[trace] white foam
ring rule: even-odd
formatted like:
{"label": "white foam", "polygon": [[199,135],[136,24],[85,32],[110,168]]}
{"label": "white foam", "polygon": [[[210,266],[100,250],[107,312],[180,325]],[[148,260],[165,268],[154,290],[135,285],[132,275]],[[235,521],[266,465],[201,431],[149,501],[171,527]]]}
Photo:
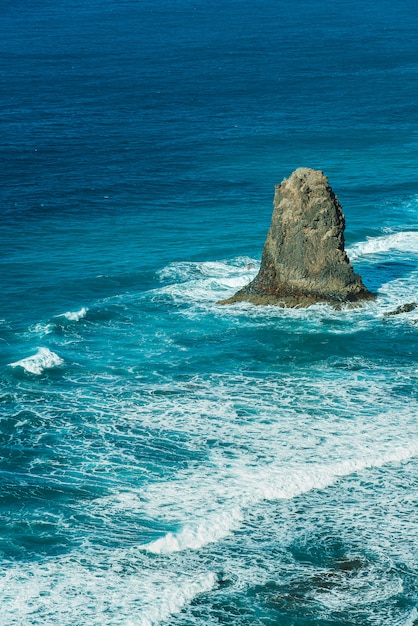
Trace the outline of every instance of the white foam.
{"label": "white foam", "polygon": [[[253,280],[259,270],[260,262],[248,257],[239,257],[226,261],[198,263],[186,262],[174,263],[162,269],[158,274],[159,279],[163,282],[169,281],[169,283],[153,291],[151,297],[158,299],[162,296],[171,298],[174,303],[191,305],[180,312],[187,316],[193,316],[209,309],[213,313],[220,316],[227,316],[233,318],[268,318],[283,319],[287,324],[286,319],[300,320],[304,324],[312,322],[312,332],[323,332],[322,328],[317,325],[318,317],[338,317],[344,319],[348,317],[359,319],[363,323],[364,314],[368,315],[371,320],[375,318],[375,303],[367,303],[363,307],[342,309],[337,312],[331,307],[322,303],[306,308],[283,308],[275,306],[268,306],[260,307],[247,302],[237,303],[230,307],[217,306],[217,302],[230,296]],[[347,328],[336,329],[336,332],[356,332],[354,323],[349,331]]]}
{"label": "white foam", "polygon": [[418,455],[415,418],[418,403],[411,397],[405,406],[405,396],[393,394],[393,388],[404,384],[404,372],[395,373],[359,359],[353,369],[341,362],[341,368],[322,367],[318,378],[310,377],[298,379],[265,379],[247,375],[213,376],[207,381],[198,376],[184,385],[181,402],[178,395],[163,394],[149,397],[149,402],[132,416],[133,421],[158,430],[173,430],[191,438],[196,447],[207,448],[207,441],[213,442],[208,463],[190,471],[178,472],[176,480],[151,484],[139,494],[146,518],[157,520],[169,530],[160,538],[142,546],[145,550],[158,554],[194,550],[219,540],[236,531],[249,509],[265,500],[289,499],[312,490],[326,488],[345,476],[390,463],[403,462]]}
{"label": "white foam", "polygon": [[46,348],[40,348],[36,354],[9,364],[12,367],[21,367],[30,373],[38,375],[42,374],[46,370],[54,368],[63,364],[64,360],[55,353]]}
{"label": "white foam", "polygon": [[192,263],[186,262],[171,264],[159,272],[158,276],[161,281],[173,281],[154,292],[157,296],[168,295],[175,301],[192,302],[209,302],[227,297],[232,291],[236,291],[250,282],[255,276],[259,268],[259,262],[247,257],[239,257],[230,261]]}
{"label": "white foam", "polygon": [[272,464],[255,467],[250,467],[240,462],[231,465],[227,472],[206,478],[200,477],[199,483],[193,484],[190,478],[188,484],[177,483],[174,488],[175,501],[169,501],[169,497],[162,495],[161,489],[173,494],[173,484],[155,485],[149,490],[149,496],[162,502],[164,510],[168,506],[172,513],[179,509],[177,502],[181,502],[183,516],[190,520],[179,531],[167,533],[159,539],[139,547],[144,550],[156,554],[166,554],[189,550],[195,550],[224,538],[238,529],[244,517],[244,512],[263,501],[290,499],[316,489],[324,489],[334,484],[341,478],[369,468],[377,468],[393,462],[404,462],[418,455],[418,442],[395,449],[388,449],[379,453],[367,451],[357,458],[351,458],[335,463],[303,463],[282,465]]}
{"label": "white foam", "polygon": [[[384,318],[384,314],[411,300],[411,293],[415,293],[418,288],[418,272],[411,270],[404,276],[390,281],[380,286],[377,291],[378,300],[364,303],[358,307],[343,307],[337,311],[328,305],[323,303],[304,308],[283,308],[275,306],[266,306],[260,307],[247,302],[239,303],[226,307],[217,305],[218,301],[228,297],[251,282],[259,270],[259,261],[246,257],[239,257],[226,261],[198,263],[188,262],[174,263],[161,270],[158,275],[161,281],[169,283],[152,292],[151,298],[168,297],[176,304],[188,305],[178,312],[192,318],[206,310],[218,316],[249,320],[262,318],[283,321],[286,325],[289,319],[302,324],[305,332],[308,326],[311,333],[322,333],[325,328],[317,320],[324,321],[327,325],[327,332],[335,334],[350,334],[376,324],[376,317]],[[375,263],[377,254],[385,254],[395,250],[401,253],[418,254],[418,232],[408,231],[399,233],[392,233],[360,242],[346,250],[351,260],[361,258]],[[411,314],[399,315],[390,320],[395,324],[416,323],[418,316],[418,310]]]}
{"label": "white foam", "polygon": [[3,570],[0,579],[0,591],[2,599],[2,608],[0,615],[0,626],[18,626],[24,623],[41,623],[45,626],[71,626],[76,623],[105,625],[110,623],[123,626],[156,626],[178,613],[198,595],[209,591],[216,585],[216,576],[213,572],[191,571],[187,573],[168,567],[157,568],[142,555],[114,550],[98,554],[87,547],[82,553],[76,552],[37,564],[30,564],[9,566]]}
{"label": "white foam", "polygon": [[50,334],[54,331],[54,325],[50,323],[37,323],[29,327],[29,332],[32,333],[36,334],[41,337]]}
{"label": "white foam", "polygon": [[67,320],[72,321],[79,321],[85,317],[88,311],[88,308],[84,307],[77,311],[69,311],[65,313],[55,316],[58,317],[65,317]]}
{"label": "white foam", "polygon": [[157,275],[160,280],[188,280],[193,277],[201,275],[206,276],[223,278],[228,275],[233,275],[239,272],[244,272],[253,270],[259,266],[259,262],[249,257],[236,257],[235,259],[220,261],[196,262],[178,262],[170,264],[158,272]]}
{"label": "white foam", "polygon": [[[377,312],[383,315],[396,309],[396,308],[416,300],[415,296],[418,288],[418,271],[412,271],[411,273],[403,277],[382,284],[378,291],[378,307]],[[398,324],[411,323],[415,324],[418,319],[418,308],[410,310],[385,319],[393,324]]]}
{"label": "white foam", "polygon": [[405,231],[367,239],[367,241],[355,244],[347,249],[347,253],[351,261],[367,255],[372,255],[384,253],[393,250],[397,250],[403,252],[411,252],[418,255],[418,231]]}
{"label": "white foam", "polygon": [[231,511],[226,510],[221,510],[194,524],[187,524],[183,529],[176,533],[170,532],[156,540],[139,547],[149,552],[156,554],[165,554],[179,552],[188,549],[196,550],[210,543],[217,542],[230,534],[239,528],[243,518],[242,510],[237,507]]}
{"label": "white foam", "polygon": [[37,335],[41,337],[48,335],[54,332],[59,324],[55,320],[63,318],[69,321],[73,322],[77,322],[84,318],[88,312],[88,308],[84,307],[77,311],[69,311],[65,313],[54,316],[53,321],[46,323],[38,323],[34,324],[29,327],[29,332]]}
{"label": "white foam", "polygon": [[215,585],[216,581],[216,577],[214,573],[198,574],[194,579],[190,578],[187,583],[183,576],[178,576],[176,581],[172,585],[163,587],[163,593],[161,593],[162,589],[154,588],[152,595],[152,605],[141,611],[138,622],[140,626],[155,626],[160,623],[167,620],[172,616],[178,613],[197,596],[203,593],[210,591]]}
{"label": "white foam", "polygon": [[318,464],[306,465],[302,468],[297,468],[284,478],[277,470],[273,471],[271,476],[258,476],[256,472],[253,479],[255,485],[261,484],[258,498],[268,500],[289,499],[315,489],[323,489],[333,484],[342,477],[371,468],[378,468],[390,463],[399,462],[404,462],[418,455],[418,443],[413,443],[408,446],[392,450],[388,450],[378,455],[369,455],[356,459],[348,459],[335,464]]}
{"label": "white foam", "polygon": [[406,621],[399,622],[399,626],[415,626],[418,620],[418,612],[417,608],[414,607],[410,614],[407,618]]}
{"label": "white foam", "polygon": [[[211,306],[218,301],[228,297],[251,282],[259,270],[260,261],[246,257],[238,257],[230,260],[206,262],[180,262],[171,264],[159,271],[157,275],[160,280],[168,283],[153,292],[155,297],[168,296],[176,303],[194,304],[194,308]],[[365,259],[394,251],[418,255],[418,231],[407,231],[387,234],[362,241],[347,248],[347,253],[351,261],[361,258]],[[218,307],[218,314],[239,315],[303,318],[316,317],[327,312],[326,306],[322,305],[313,306],[308,309],[280,309],[276,307],[257,307],[248,303],[240,303],[230,307]],[[348,314],[352,317],[360,318],[364,312],[373,314],[377,312],[378,304],[371,302],[357,308],[343,309],[337,313],[340,317]]]}

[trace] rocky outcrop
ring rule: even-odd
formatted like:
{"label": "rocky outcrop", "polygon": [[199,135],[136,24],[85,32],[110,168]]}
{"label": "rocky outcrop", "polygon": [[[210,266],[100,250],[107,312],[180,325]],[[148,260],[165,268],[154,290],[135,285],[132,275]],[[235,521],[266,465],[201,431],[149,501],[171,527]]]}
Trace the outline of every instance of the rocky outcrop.
{"label": "rocky outcrop", "polygon": [[387,317],[389,316],[393,316],[413,311],[418,306],[416,302],[411,302],[413,303],[406,303],[402,305],[399,305],[395,310],[383,313],[385,314],[383,315]]}
{"label": "rocky outcrop", "polygon": [[344,249],[344,234],[345,222],[340,203],[322,172],[306,168],[299,168],[275,188],[274,207],[271,225],[264,247],[260,270],[253,281],[230,298],[223,300],[221,304],[249,301],[255,304],[274,304],[290,307],[303,307],[320,302],[326,302],[335,306],[376,298],[365,287],[360,276],[354,272]]}

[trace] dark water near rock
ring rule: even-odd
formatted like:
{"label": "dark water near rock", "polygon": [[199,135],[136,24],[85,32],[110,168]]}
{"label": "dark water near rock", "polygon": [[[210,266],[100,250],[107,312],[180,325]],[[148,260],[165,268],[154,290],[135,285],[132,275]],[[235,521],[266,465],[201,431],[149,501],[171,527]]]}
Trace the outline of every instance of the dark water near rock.
{"label": "dark water near rock", "polygon": [[[374,3],[304,0],[294,6],[280,1],[235,2],[168,0],[43,1],[3,3],[0,10],[1,156],[0,437],[1,625],[115,625],[412,626],[417,623],[417,453],[418,308],[390,317],[384,314],[418,298],[418,184],[416,174],[418,139],[418,7],[412,0]],[[337,312],[323,306],[300,310],[216,305],[256,275],[271,214],[274,186],[300,165],[324,170],[342,203],[347,221],[346,238],[350,259],[378,300],[358,309]]]}

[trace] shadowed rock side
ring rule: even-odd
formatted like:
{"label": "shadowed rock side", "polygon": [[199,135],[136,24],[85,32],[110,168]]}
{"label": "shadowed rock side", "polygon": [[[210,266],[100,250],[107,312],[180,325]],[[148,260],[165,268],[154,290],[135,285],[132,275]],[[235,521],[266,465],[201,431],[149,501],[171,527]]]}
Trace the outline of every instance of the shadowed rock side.
{"label": "shadowed rock side", "polygon": [[341,205],[322,172],[306,168],[299,168],[275,188],[274,207],[271,226],[264,247],[260,270],[255,279],[233,296],[219,303],[226,304],[245,301],[262,305],[274,304],[287,307],[305,307],[318,302],[326,302],[335,306],[376,298],[365,287],[360,276],[355,273],[344,250],[344,233],[345,223]]}

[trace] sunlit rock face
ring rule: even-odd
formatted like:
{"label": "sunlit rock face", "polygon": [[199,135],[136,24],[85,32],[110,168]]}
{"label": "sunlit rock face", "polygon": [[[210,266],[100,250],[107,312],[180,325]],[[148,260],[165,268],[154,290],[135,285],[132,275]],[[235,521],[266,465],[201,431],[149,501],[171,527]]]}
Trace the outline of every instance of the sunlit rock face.
{"label": "sunlit rock face", "polygon": [[354,272],[344,248],[344,234],[345,222],[342,208],[325,175],[320,171],[307,168],[299,168],[275,188],[274,207],[271,225],[264,247],[260,270],[253,281],[230,298],[220,303],[225,304],[247,301],[257,304],[275,304],[288,307],[302,307],[321,302],[326,302],[335,306],[372,299],[376,297],[366,289],[360,276]]}

